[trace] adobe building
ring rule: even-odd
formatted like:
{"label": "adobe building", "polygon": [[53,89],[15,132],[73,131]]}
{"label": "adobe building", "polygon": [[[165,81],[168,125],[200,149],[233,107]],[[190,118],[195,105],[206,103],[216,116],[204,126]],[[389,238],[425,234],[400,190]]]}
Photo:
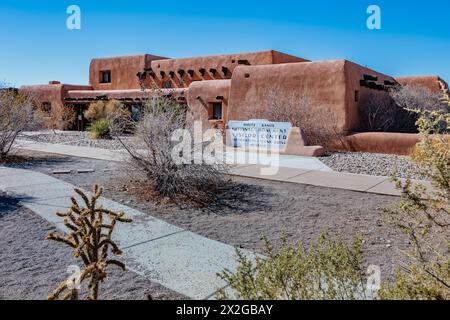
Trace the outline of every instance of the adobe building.
{"label": "adobe building", "polygon": [[355,133],[358,129],[361,121],[359,113],[361,102],[372,94],[387,95],[390,87],[408,84],[422,85],[434,92],[444,91],[448,86],[440,77],[421,77],[395,78],[367,68],[346,60],[320,61],[311,61],[272,50],[259,52],[188,58],[172,59],[146,54],[142,55],[95,59],[91,61],[89,73],[89,85],[69,85],[53,81],[46,85],[24,86],[19,89],[23,93],[32,93],[45,110],[53,108],[74,108],[77,113],[77,123],[74,129],[85,130],[87,123],[83,115],[90,103],[100,100],[116,99],[120,101],[134,113],[139,113],[144,99],[148,96],[149,88],[158,88],[161,93],[169,95],[180,103],[185,104],[191,109],[192,120],[202,121],[205,127],[225,128],[229,120],[247,120],[257,118],[268,105],[268,92],[272,90],[281,96],[296,94],[301,95],[307,94],[312,101],[311,112],[320,112],[328,114],[333,126],[347,136],[347,150],[404,154],[418,141],[416,135],[388,133]]}

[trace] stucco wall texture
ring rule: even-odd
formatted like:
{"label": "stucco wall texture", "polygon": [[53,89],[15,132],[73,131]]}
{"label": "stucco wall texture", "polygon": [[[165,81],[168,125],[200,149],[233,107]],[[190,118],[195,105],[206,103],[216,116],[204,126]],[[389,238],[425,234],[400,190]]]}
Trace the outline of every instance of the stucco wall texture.
{"label": "stucco wall texture", "polygon": [[440,93],[441,89],[440,84],[439,86],[439,81],[443,81],[437,76],[412,76],[410,77],[396,77],[396,79],[400,84],[404,85],[417,86],[421,86],[426,88],[432,92],[435,93]]}
{"label": "stucco wall texture", "polygon": [[[89,73],[89,86],[75,86],[56,83],[47,85],[23,86],[20,90],[25,93],[32,93],[41,102],[50,102],[54,104],[87,104],[97,99],[115,99],[139,104],[148,93],[141,91],[141,83],[137,75],[139,74],[146,88],[159,88],[189,106],[191,111],[190,121],[198,120],[203,122],[204,128],[215,127],[224,127],[229,120],[247,120],[263,114],[269,103],[268,92],[274,92],[278,95],[285,96],[294,94],[307,95],[311,100],[311,112],[320,112],[329,115],[330,125],[348,135],[349,144],[344,148],[354,151],[362,151],[406,154],[418,138],[413,136],[368,133],[358,136],[352,135],[360,126],[360,116],[359,111],[361,102],[370,95],[386,95],[385,85],[420,85],[434,92],[439,92],[443,80],[436,76],[404,77],[395,78],[367,68],[346,60],[313,61],[270,50],[258,52],[174,59],[147,54],[97,59],[91,61]],[[222,105],[222,119],[211,119],[213,103]],[[110,82],[102,83],[102,72],[110,73]]]}

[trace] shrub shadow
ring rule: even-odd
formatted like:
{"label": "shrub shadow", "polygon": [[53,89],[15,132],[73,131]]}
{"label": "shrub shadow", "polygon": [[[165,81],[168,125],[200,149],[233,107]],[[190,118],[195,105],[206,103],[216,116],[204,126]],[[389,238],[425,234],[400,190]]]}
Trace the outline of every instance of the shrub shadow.
{"label": "shrub shadow", "polygon": [[272,193],[265,187],[256,185],[239,182],[231,180],[223,185],[224,186],[218,190],[215,198],[207,205],[203,209],[211,213],[224,215],[229,214],[245,214],[260,211],[269,211],[273,208],[270,199],[272,197]]}
{"label": "shrub shadow", "polygon": [[8,194],[4,192],[0,191],[0,219],[8,214],[12,214],[14,212],[18,209],[22,207],[21,202],[24,201],[28,201],[32,200],[32,198],[27,196],[13,195]]}

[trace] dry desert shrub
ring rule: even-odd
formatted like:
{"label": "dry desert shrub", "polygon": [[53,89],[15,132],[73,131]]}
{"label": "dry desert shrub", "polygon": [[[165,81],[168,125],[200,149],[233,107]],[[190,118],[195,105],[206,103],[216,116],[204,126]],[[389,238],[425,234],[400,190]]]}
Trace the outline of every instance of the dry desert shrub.
{"label": "dry desert shrub", "polygon": [[[202,159],[195,161],[195,150],[199,147],[203,150],[203,145],[195,146],[192,140],[188,142],[187,148],[183,150],[182,158],[187,160],[179,162],[179,154],[175,148],[181,142],[173,140],[173,136],[176,131],[185,129],[185,132],[190,132],[186,125],[186,106],[181,105],[172,99],[156,94],[147,98],[143,106],[141,119],[136,123],[130,116],[111,119],[112,131],[115,136],[121,143],[130,156],[129,167],[135,178],[142,183],[142,187],[155,192],[161,197],[171,199],[175,201],[186,201],[201,205],[206,205],[215,200],[219,193],[227,184],[227,180],[224,174],[226,170],[222,163],[205,163]],[[134,140],[125,140],[120,137],[120,133],[125,128],[131,128],[134,133]]]}
{"label": "dry desert shrub", "polygon": [[381,94],[378,92],[371,92],[362,99],[360,107],[361,123],[357,131],[368,132],[406,132],[411,131],[411,121],[415,121],[413,115],[406,110],[398,106],[389,94]]}
{"label": "dry desert shrub", "polygon": [[[344,143],[345,132],[338,125],[339,122],[335,113],[323,107],[316,105],[307,93],[303,94],[296,93],[288,94],[280,94],[278,90],[273,89],[268,91],[266,97],[267,107],[256,116],[272,121],[289,122],[295,127],[302,129],[306,136],[308,145],[318,145],[330,150]],[[248,118],[255,118],[254,114],[248,114]]]}
{"label": "dry desert shrub", "polygon": [[[131,117],[129,112],[122,103],[116,100],[110,100],[108,101],[98,101],[91,104],[88,109],[84,114],[87,119],[92,122],[91,126],[87,129],[91,132],[91,139],[111,139],[110,128],[111,121],[115,121],[112,119],[118,119]],[[128,128],[123,128],[122,132]]]}
{"label": "dry desert shrub", "polygon": [[43,120],[44,127],[55,130],[69,130],[74,128],[76,123],[77,117],[76,111],[73,107],[62,104],[52,104],[49,111],[42,110],[42,107],[37,108],[37,111]]}
{"label": "dry desert shrub", "polygon": [[95,121],[103,119],[108,119],[111,114],[124,113],[125,115],[129,113],[128,112],[120,101],[114,100],[107,101],[98,101],[90,104],[88,109],[84,115],[89,121]]}
{"label": "dry desert shrub", "polygon": [[4,159],[11,150],[15,141],[21,132],[28,130],[33,130],[41,126],[41,119],[35,111],[32,97],[27,95],[18,94],[15,90],[6,88],[0,88],[0,159]]}
{"label": "dry desert shrub", "polygon": [[420,86],[411,86],[407,85],[391,89],[388,94],[382,94],[374,92],[366,96],[361,103],[360,107],[361,117],[361,122],[360,131],[375,132],[387,132],[418,133],[418,128],[416,124],[419,115],[413,110],[430,111],[446,110],[446,105],[442,101],[442,96],[438,94],[434,94],[427,89]]}

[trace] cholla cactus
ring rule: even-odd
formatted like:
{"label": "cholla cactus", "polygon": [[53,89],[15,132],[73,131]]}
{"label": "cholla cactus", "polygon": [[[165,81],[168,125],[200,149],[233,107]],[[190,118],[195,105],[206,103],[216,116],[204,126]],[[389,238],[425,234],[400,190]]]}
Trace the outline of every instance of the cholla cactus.
{"label": "cholla cactus", "polygon": [[[112,239],[112,235],[117,222],[129,223],[131,220],[124,217],[124,213],[117,213],[107,210],[102,207],[96,208],[97,200],[101,195],[103,190],[96,184],[93,189],[93,194],[90,199],[79,189],[73,189],[79,195],[85,203],[85,207],[81,207],[73,196],[71,199],[72,205],[70,209],[65,213],[58,212],[57,215],[65,218],[64,224],[72,232],[64,236],[54,233],[49,233],[46,239],[56,241],[67,245],[74,249],[74,256],[82,260],[86,268],[81,271],[79,281],[80,285],[84,280],[89,280],[88,288],[90,292],[87,298],[93,300],[98,298],[99,285],[106,279],[107,275],[106,268],[110,265],[116,265],[124,270],[125,266],[122,262],[108,258],[109,250],[115,255],[120,255],[123,253]],[[50,300],[60,299],[67,300],[71,299],[76,300],[79,296],[78,288],[72,288],[70,281],[65,281],[58,286],[48,298]]]}

